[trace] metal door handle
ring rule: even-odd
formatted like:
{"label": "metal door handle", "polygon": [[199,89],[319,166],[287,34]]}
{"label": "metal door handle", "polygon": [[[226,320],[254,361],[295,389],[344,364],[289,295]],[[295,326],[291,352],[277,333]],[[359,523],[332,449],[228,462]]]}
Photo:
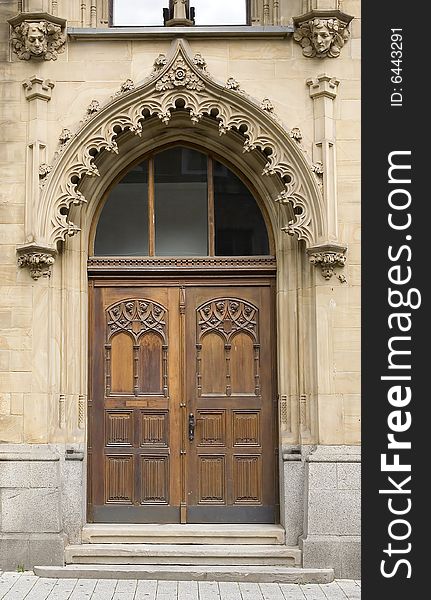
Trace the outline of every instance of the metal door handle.
{"label": "metal door handle", "polygon": [[188,419],[189,437],[189,441],[193,441],[194,440],[195,432],[195,424],[196,426],[195,418],[193,413],[190,413]]}

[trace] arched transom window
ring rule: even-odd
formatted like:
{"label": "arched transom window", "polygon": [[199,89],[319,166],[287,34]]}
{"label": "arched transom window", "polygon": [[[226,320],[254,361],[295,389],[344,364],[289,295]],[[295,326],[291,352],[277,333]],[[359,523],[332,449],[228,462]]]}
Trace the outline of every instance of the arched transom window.
{"label": "arched transom window", "polygon": [[269,241],[265,222],[256,200],[240,178],[222,163],[203,153],[187,147],[173,147],[156,153],[133,167],[112,189],[101,211],[97,226],[94,243],[94,255],[101,256],[233,256],[269,255]]}

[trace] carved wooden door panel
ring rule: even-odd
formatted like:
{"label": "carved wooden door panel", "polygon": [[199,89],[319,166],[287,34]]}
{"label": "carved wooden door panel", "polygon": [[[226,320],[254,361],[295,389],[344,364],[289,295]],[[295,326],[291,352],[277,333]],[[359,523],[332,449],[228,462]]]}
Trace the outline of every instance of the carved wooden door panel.
{"label": "carved wooden door panel", "polygon": [[119,523],[222,523],[273,522],[277,519],[276,501],[275,452],[277,435],[275,418],[273,280],[250,282],[245,285],[227,285],[225,280],[183,281],[176,279],[155,285],[94,280],[90,286],[90,385],[88,459],[89,521]]}
{"label": "carved wooden door panel", "polygon": [[180,484],[178,477],[171,474],[179,472],[180,434],[178,419],[178,363],[179,329],[178,288],[109,286],[94,283],[91,295],[90,320],[92,330],[90,375],[89,430],[89,518],[95,522],[143,523],[148,522],[179,522]]}
{"label": "carved wooden door panel", "polygon": [[232,523],[270,523],[276,520],[276,503],[275,450],[276,430],[274,386],[274,330],[271,285],[209,287],[188,288],[186,298],[187,356],[186,364],[188,405],[187,522]]}

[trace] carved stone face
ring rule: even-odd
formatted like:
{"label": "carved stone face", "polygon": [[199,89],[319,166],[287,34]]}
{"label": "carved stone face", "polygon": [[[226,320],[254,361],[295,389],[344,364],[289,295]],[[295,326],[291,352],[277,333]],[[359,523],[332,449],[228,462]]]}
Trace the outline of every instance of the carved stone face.
{"label": "carved stone face", "polygon": [[328,51],[334,39],[335,32],[330,30],[325,22],[319,20],[318,23],[313,23],[312,28],[312,42],[318,54]]}
{"label": "carved stone face", "polygon": [[28,28],[25,35],[24,41],[26,50],[35,56],[41,56],[47,52],[47,44],[46,33],[43,24],[37,23],[28,23]]}

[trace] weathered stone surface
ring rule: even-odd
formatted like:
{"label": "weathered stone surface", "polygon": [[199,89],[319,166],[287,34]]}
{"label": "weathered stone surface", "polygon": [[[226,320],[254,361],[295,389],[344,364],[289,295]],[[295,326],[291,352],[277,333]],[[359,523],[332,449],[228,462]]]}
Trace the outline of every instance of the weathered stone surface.
{"label": "weathered stone surface", "polygon": [[82,527],[85,525],[84,514],[85,491],[83,485],[83,469],[84,465],[83,461],[62,461],[62,495],[61,499],[62,513],[62,524],[69,543],[81,543]]}
{"label": "weathered stone surface", "polygon": [[58,461],[53,461],[48,462],[40,461],[10,461],[0,460],[0,488],[57,488],[60,484],[59,478]]}
{"label": "weathered stone surface", "polygon": [[360,490],[361,486],[361,467],[360,463],[338,463],[337,466],[337,485],[338,489]]}
{"label": "weathered stone surface", "polygon": [[64,536],[60,535],[49,535],[45,534],[40,536],[31,536],[29,543],[29,561],[31,565],[39,564],[48,565],[60,565],[64,564]]}
{"label": "weathered stone surface", "polygon": [[8,533],[15,532],[24,533],[47,532],[59,532],[61,528],[60,521],[60,498],[58,490],[49,490],[41,488],[36,488],[32,489],[18,489],[14,490],[6,489],[1,489],[1,501],[2,505],[1,524],[1,530]]}
{"label": "weathered stone surface", "polygon": [[343,537],[333,536],[308,536],[302,541],[303,561],[304,567],[311,564],[317,567],[320,565],[331,565],[334,570],[335,577],[350,579],[360,579],[361,575],[360,567],[361,563],[361,544],[359,536],[347,536]]}
{"label": "weathered stone surface", "polygon": [[25,569],[29,568],[29,543],[27,538],[16,538],[2,534],[0,534],[0,569],[7,571],[16,571],[20,566],[24,566]]}
{"label": "weathered stone surface", "polygon": [[302,533],[303,529],[304,507],[304,486],[305,466],[303,462],[299,460],[293,461],[283,461],[283,468],[284,472],[283,489],[282,517],[282,522],[285,529],[285,543],[288,545],[297,545],[299,537]]}

